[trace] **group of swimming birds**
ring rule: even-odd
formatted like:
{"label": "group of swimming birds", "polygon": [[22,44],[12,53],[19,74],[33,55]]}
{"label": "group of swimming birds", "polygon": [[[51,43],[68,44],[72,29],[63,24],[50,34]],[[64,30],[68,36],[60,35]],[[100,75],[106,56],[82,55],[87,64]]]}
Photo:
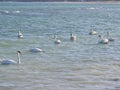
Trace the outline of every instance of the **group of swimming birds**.
{"label": "group of swimming birds", "polygon": [[[21,64],[20,56],[21,52],[21,51],[17,51],[17,58],[18,58],[17,62],[13,60],[9,59],[11,60],[7,59],[0,61],[2,65],[6,65],[15,64]],[[104,38],[100,35],[97,36],[100,38],[98,42],[98,43],[103,44],[107,44],[111,41],[114,41],[116,39],[112,38]],[[28,51],[32,52],[43,52],[43,50],[39,48],[33,48]],[[54,35],[53,38],[55,39],[54,43],[56,44],[60,44],[61,42],[61,40],[57,38],[57,35]],[[71,42],[72,41],[76,41],[77,40],[77,36],[72,34],[71,32],[70,37]],[[96,31],[92,29],[89,33],[89,35],[97,35],[97,32]],[[18,34],[18,38],[23,38],[23,34],[19,31]],[[107,32],[107,36],[109,36],[109,32]]]}
{"label": "group of swimming birds", "polygon": [[[114,41],[115,39],[111,37],[109,37],[109,32],[107,30],[107,38],[104,38],[100,35],[98,35],[99,39],[98,43],[101,44],[107,44],[111,41]],[[96,31],[92,29],[90,33],[88,34],[93,35],[97,35],[97,32]]]}
{"label": "group of swimming birds", "polygon": [[[22,51],[17,51],[17,59],[18,57],[17,63],[15,60],[7,59],[0,61],[2,65],[6,65],[17,64],[21,64],[20,56],[21,52]],[[32,52],[43,52],[43,50],[39,48],[33,48],[28,51]],[[55,34],[53,38],[55,39],[54,43],[56,44],[60,44],[61,42],[61,40],[57,38],[57,34],[56,36]],[[76,36],[72,34],[71,35],[70,40],[75,41],[76,41]],[[21,31],[18,31],[18,38],[23,38],[23,33],[22,35]]]}

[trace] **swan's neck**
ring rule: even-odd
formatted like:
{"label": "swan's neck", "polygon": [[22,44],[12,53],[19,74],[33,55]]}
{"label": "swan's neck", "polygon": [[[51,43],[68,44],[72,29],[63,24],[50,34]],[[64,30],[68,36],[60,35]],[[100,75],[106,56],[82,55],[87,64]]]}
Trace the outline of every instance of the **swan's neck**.
{"label": "swan's neck", "polygon": [[99,38],[100,40],[103,39],[103,36],[100,35]]}
{"label": "swan's neck", "polygon": [[109,37],[109,32],[107,32],[107,37]]}
{"label": "swan's neck", "polygon": [[58,36],[54,34],[53,39],[56,39],[57,37]]}
{"label": "swan's neck", "polygon": [[20,32],[19,30],[18,34],[22,33]]}
{"label": "swan's neck", "polygon": [[20,53],[17,53],[18,60],[18,64],[21,64],[20,55]]}
{"label": "swan's neck", "polygon": [[71,32],[71,37],[73,37],[73,34]]}

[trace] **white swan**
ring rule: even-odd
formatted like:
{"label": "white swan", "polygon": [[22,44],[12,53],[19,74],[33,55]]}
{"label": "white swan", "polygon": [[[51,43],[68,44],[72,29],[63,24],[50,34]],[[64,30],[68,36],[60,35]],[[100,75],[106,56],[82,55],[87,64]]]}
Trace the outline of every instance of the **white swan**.
{"label": "white swan", "polygon": [[19,30],[18,32],[18,38],[22,38],[23,36],[23,35]]}
{"label": "white swan", "polygon": [[108,44],[109,42],[109,40],[108,39],[104,39],[100,36],[102,35],[97,36],[100,38],[99,43],[102,44]]}
{"label": "white swan", "polygon": [[61,42],[61,40],[57,39],[56,41],[55,39],[55,44],[60,44]]}
{"label": "white swan", "polygon": [[109,41],[114,41],[115,39],[111,37],[108,36],[110,35],[109,32],[107,32],[107,36]]}
{"label": "white swan", "polygon": [[9,14],[10,12],[6,10],[2,10],[1,12],[0,10],[0,13],[5,14]]}
{"label": "white swan", "polygon": [[31,51],[29,52],[37,52],[35,53],[39,52],[43,52],[43,50],[39,48],[33,48],[29,50]]}
{"label": "white swan", "polygon": [[89,33],[89,35],[96,35],[98,33],[96,31],[92,29]]}
{"label": "white swan", "polygon": [[61,42],[61,40],[59,39],[57,39],[57,35],[54,35],[54,39],[55,39],[54,43],[56,44],[60,44]]}
{"label": "white swan", "polygon": [[18,62],[17,60],[17,62],[13,60],[12,60],[7,59],[9,60],[5,59],[7,60],[2,60],[1,63],[2,65],[6,65],[15,64],[21,64],[20,57],[21,52],[19,51],[17,51]]}
{"label": "white swan", "polygon": [[77,39],[77,37],[71,33],[70,36],[70,40],[72,41],[76,41]]}

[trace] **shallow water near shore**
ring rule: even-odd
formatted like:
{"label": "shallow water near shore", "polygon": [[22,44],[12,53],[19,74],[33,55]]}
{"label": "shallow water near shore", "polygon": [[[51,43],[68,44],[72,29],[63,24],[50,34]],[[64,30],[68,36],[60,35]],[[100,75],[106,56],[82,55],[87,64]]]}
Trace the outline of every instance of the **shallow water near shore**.
{"label": "shallow water near shore", "polygon": [[[94,4],[68,3],[48,3],[50,2],[45,3],[31,2],[32,3],[26,2],[27,3],[21,2],[0,2],[0,59],[12,59],[17,61],[16,53],[18,49],[22,52],[21,56],[21,60],[22,64],[18,65],[0,65],[0,90],[22,90],[20,89],[29,90],[115,90],[120,89],[120,46],[119,48],[120,42],[119,40],[120,36],[120,29],[119,25],[120,21],[120,5],[116,4]],[[107,31],[111,32],[109,36],[115,38],[115,41],[105,45],[101,44],[98,44],[98,39],[99,41],[98,35],[89,35],[90,30],[95,28],[97,32],[103,36],[103,37],[107,37]],[[29,52],[29,49],[36,47],[43,49],[46,52],[35,53]],[[55,33],[62,42],[58,45],[54,44],[54,40],[52,37]],[[70,32],[77,36],[77,41],[73,42],[70,41]],[[17,34],[19,30],[23,33],[24,37],[20,39],[17,38]]]}

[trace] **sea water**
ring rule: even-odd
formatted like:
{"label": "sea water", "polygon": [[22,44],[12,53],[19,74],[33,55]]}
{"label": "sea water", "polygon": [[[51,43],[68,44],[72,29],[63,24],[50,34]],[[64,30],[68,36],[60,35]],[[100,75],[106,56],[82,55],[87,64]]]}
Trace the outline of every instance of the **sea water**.
{"label": "sea water", "polygon": [[[21,57],[21,65],[0,65],[0,90],[60,90],[119,90],[120,88],[120,27],[120,4],[92,4],[70,3],[65,2],[61,3],[55,3],[45,2],[47,3],[39,2],[0,2],[0,60],[9,59],[17,60],[16,52],[19,50],[22,52]],[[103,44],[98,44],[99,39],[97,35],[101,35],[105,38],[109,38],[107,36],[107,32],[109,32],[111,37],[115,39],[115,41],[105,45]],[[45,52],[33,53],[28,50],[32,48],[39,48],[44,50]],[[61,44],[56,45],[54,42],[53,35],[57,35],[58,39],[61,39]],[[77,36],[77,41],[71,42],[70,39],[70,32]],[[89,35],[90,29],[94,29],[99,33],[96,35]],[[20,39],[18,37],[17,39],[18,31],[20,31],[23,33],[24,37]]]}

